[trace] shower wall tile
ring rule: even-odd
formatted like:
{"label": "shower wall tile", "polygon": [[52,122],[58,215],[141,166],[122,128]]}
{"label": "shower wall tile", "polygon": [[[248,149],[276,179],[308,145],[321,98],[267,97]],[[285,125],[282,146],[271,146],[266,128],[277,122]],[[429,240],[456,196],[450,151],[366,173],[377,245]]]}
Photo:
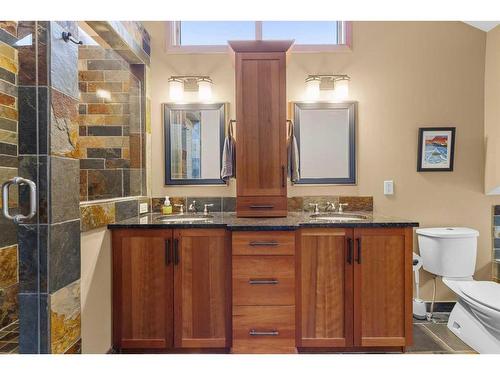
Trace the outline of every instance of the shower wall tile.
{"label": "shower wall tile", "polygon": [[88,200],[115,198],[123,196],[122,187],[123,179],[121,170],[88,170]]}
{"label": "shower wall tile", "polygon": [[49,225],[44,225],[23,224],[18,226],[19,250],[19,277],[20,291],[23,293],[36,293],[39,288],[41,292],[47,292],[47,283],[48,241]]}
{"label": "shower wall tile", "polygon": [[[78,45],[70,42],[65,42],[62,38],[62,32],[69,31],[68,24],[66,29],[56,22],[50,22],[51,36],[51,49],[50,60],[51,86],[61,92],[78,100],[79,89],[78,91]],[[78,38],[78,32],[72,33],[75,38]]]}
{"label": "shower wall tile", "polygon": [[3,289],[12,285],[18,283],[18,250],[17,245],[13,245],[8,247],[0,248],[0,289]]}
{"label": "shower wall tile", "polygon": [[19,311],[18,302],[18,295],[19,291],[18,284],[14,284],[10,286],[5,288],[0,288],[0,329],[18,320]]}
{"label": "shower wall tile", "polygon": [[48,22],[38,22],[36,26],[35,21],[20,21],[18,25],[18,39],[27,41],[18,47],[19,69],[18,85],[33,86],[37,84],[41,86],[48,86],[48,64],[47,60],[48,52]]}
{"label": "shower wall tile", "polygon": [[225,212],[235,212],[236,210],[236,198],[234,197],[222,197],[222,210]]}
{"label": "shower wall tile", "polygon": [[[48,125],[49,113],[48,108],[49,100],[47,87],[38,87],[38,91],[35,87],[19,86],[19,96],[18,100],[19,106],[19,154],[25,155],[28,154],[47,154],[48,150]],[[38,120],[38,133],[36,125]],[[37,136],[38,138],[38,149],[37,146]],[[38,92],[38,100],[37,97],[37,90]]]}
{"label": "shower wall tile", "polygon": [[60,354],[64,353],[76,342],[81,338],[81,315],[80,292],[80,279],[50,295],[50,352],[53,354]]}
{"label": "shower wall tile", "polygon": [[26,293],[19,293],[19,317],[20,325],[19,352],[24,354],[49,353],[49,327],[48,304],[48,294]]}
{"label": "shower wall tile", "polygon": [[196,201],[196,206],[199,212],[203,212],[205,203],[206,204],[213,204],[213,206],[209,207],[209,211],[214,212],[221,212],[222,210],[222,198],[220,197],[188,197],[186,201],[186,206],[185,208],[186,210],[193,201]]}
{"label": "shower wall tile", "polygon": [[[48,223],[48,180],[49,172],[48,157],[43,155],[39,156],[33,155],[19,156],[19,174],[20,176],[37,182],[38,199],[37,206],[37,215],[29,222],[33,223],[37,222],[42,223]],[[30,193],[29,188],[25,186],[21,186],[19,190],[20,192],[20,207],[23,212],[29,212]]]}
{"label": "shower wall tile", "polygon": [[49,271],[49,293],[52,293],[79,279],[80,279],[80,241],[74,239],[79,239],[80,235],[80,219],[50,226],[51,235],[50,238]]}
{"label": "shower wall tile", "polygon": [[79,129],[78,120],[78,100],[51,88],[51,125],[50,130],[51,154],[61,156],[72,158],[80,158],[78,146]]}
{"label": "shower wall tile", "polygon": [[0,215],[0,233],[3,233],[0,237],[0,247],[4,247],[16,244],[17,242],[16,230],[16,226],[11,220],[7,220],[3,215]]}
{"label": "shower wall tile", "polygon": [[56,223],[79,218],[79,184],[80,166],[79,160],[52,156],[50,157],[51,163],[51,194],[51,212],[50,223]]}

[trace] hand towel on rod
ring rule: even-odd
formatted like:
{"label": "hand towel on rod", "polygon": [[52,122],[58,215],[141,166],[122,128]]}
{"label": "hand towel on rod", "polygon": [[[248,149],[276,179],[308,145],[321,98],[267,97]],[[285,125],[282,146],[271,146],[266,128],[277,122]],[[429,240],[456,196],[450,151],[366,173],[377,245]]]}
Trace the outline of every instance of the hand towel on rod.
{"label": "hand towel on rod", "polygon": [[230,119],[228,127],[228,133],[226,137],[225,137],[223,150],[221,176],[222,180],[227,181],[232,177],[236,177],[236,152],[235,141],[232,130],[232,124],[236,121]]}
{"label": "hand towel on rod", "polygon": [[298,146],[296,138],[294,134],[294,126],[291,120],[288,120],[289,128],[288,132],[289,136],[288,147],[287,151],[288,159],[288,173],[290,177],[292,183],[298,182],[300,178],[299,169],[299,155]]}

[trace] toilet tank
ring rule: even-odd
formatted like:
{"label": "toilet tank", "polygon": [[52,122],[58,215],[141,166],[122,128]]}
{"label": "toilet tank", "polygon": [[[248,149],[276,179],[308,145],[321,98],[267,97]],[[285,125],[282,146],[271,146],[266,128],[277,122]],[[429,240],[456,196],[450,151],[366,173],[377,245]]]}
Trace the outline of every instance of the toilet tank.
{"label": "toilet tank", "polygon": [[452,227],[448,228],[422,228],[416,230],[420,254],[422,258],[423,268],[427,271],[438,276],[458,278],[467,277],[472,277],[474,273],[475,267],[477,248],[477,239],[479,232],[473,229],[458,227]]}

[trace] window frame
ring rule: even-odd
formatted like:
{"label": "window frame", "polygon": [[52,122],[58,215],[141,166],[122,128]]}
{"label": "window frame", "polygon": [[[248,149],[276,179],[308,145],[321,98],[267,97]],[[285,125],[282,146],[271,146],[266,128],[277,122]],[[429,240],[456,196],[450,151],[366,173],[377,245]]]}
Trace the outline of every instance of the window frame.
{"label": "window frame", "polygon": [[[180,45],[180,27],[181,21],[166,21],[166,52],[174,54],[212,53],[226,53],[230,50],[228,45],[188,45],[186,46]],[[336,44],[293,44],[291,52],[296,53],[332,52],[346,52],[351,51],[352,45],[352,21],[338,21],[337,39],[342,43]],[[255,21],[255,40],[262,40],[262,21]]]}

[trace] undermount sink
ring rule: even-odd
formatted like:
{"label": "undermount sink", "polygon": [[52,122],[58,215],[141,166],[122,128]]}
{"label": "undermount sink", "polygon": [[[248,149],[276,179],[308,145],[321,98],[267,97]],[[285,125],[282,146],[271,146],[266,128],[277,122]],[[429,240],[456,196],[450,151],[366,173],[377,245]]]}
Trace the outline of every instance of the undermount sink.
{"label": "undermount sink", "polygon": [[190,222],[188,223],[197,222],[206,222],[213,218],[213,215],[174,215],[172,216],[161,216],[156,219],[157,221],[166,222],[172,222],[179,223]]}
{"label": "undermount sink", "polygon": [[323,213],[321,214],[311,214],[310,216],[312,219],[330,221],[358,221],[367,220],[368,216],[360,214],[355,214],[333,213]]}

